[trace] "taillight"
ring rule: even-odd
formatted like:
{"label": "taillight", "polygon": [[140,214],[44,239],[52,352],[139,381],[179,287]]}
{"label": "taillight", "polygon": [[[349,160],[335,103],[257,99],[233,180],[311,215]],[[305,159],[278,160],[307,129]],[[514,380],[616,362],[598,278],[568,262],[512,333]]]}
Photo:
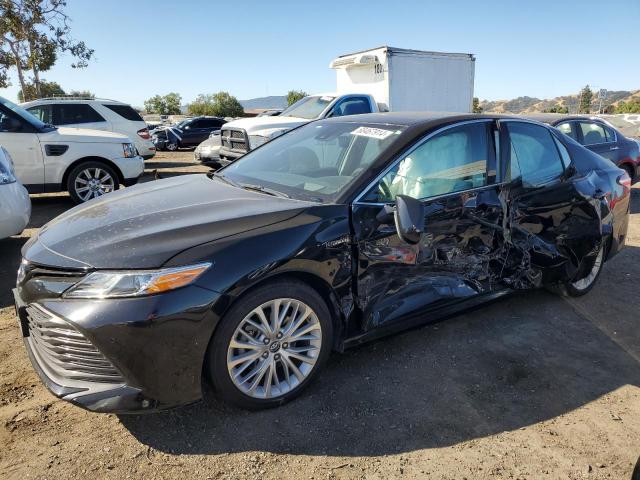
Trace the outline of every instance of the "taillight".
{"label": "taillight", "polygon": [[142,139],[149,140],[151,137],[149,133],[148,128],[144,128],[138,131],[137,132],[137,133]]}

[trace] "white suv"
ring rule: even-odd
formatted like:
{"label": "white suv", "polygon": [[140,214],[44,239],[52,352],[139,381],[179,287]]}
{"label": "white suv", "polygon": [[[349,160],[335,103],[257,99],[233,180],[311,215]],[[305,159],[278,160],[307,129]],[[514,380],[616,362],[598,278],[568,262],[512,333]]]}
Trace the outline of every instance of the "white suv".
{"label": "white suv", "polygon": [[136,154],[135,148],[128,137],[117,133],[75,128],[59,128],[41,121],[22,108],[5,99],[0,96],[0,145],[6,149],[13,159],[16,176],[30,193],[68,191],[73,199],[79,203],[119,188],[119,184],[130,185],[135,184],[144,171],[144,160]]}
{"label": "white suv", "polygon": [[156,152],[155,146],[151,140],[147,125],[140,115],[129,105],[113,100],[77,97],[54,97],[41,99],[21,104],[21,106],[27,110],[44,123],[67,127],[72,127],[111,131],[128,136],[133,142],[139,155],[146,159],[152,158]]}

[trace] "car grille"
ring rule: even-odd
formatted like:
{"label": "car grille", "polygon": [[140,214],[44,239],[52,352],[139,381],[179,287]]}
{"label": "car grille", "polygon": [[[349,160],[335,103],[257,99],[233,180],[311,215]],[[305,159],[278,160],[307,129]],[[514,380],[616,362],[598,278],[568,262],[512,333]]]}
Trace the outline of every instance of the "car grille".
{"label": "car grille", "polygon": [[221,146],[235,151],[245,153],[249,150],[248,140],[245,129],[224,128],[224,126],[221,130]]}
{"label": "car grille", "polygon": [[36,357],[41,368],[57,383],[66,384],[65,380],[113,383],[124,383],[124,379],[108,359],[79,331],[69,323],[57,317],[51,315],[37,307],[31,305],[26,308],[29,335],[27,338],[32,351]]}

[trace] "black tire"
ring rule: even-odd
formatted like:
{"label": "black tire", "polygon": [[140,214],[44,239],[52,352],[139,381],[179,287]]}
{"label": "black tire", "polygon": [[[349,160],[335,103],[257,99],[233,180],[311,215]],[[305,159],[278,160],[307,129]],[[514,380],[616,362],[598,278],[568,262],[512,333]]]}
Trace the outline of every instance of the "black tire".
{"label": "black tire", "polygon": [[[304,283],[287,280],[278,280],[257,288],[240,298],[223,317],[210,342],[205,361],[205,370],[212,384],[216,396],[228,403],[244,409],[257,410],[276,407],[288,402],[298,396],[316,376],[330,354],[333,338],[333,323],[327,305],[315,290]],[[312,309],[319,321],[322,334],[321,346],[315,363],[303,381],[287,392],[274,398],[255,398],[243,392],[233,383],[227,364],[227,357],[230,343],[237,328],[251,311],[267,302],[279,298],[290,298],[302,302]]]}
{"label": "black tire", "polygon": [[[558,283],[553,285],[547,286],[548,290],[559,295],[569,297],[579,297],[587,294],[595,286],[603,268],[605,256],[605,245],[603,245],[594,262],[594,266],[588,276],[583,279]],[[588,282],[584,282],[588,279]]]}
{"label": "black tire", "polygon": [[178,143],[170,142],[168,142],[165,147],[166,150],[174,152],[174,151],[178,151],[178,150],[180,146]]}
{"label": "black tire", "polygon": [[83,197],[84,193],[79,191],[78,186],[79,180],[77,179],[84,177],[83,172],[90,170],[96,171],[97,169],[108,174],[113,181],[112,190],[114,191],[119,189],[119,177],[114,169],[107,164],[97,161],[87,161],[77,165],[72,169],[67,178],[66,188],[74,202],[78,204],[89,200],[96,197],[86,198]]}
{"label": "black tire", "polygon": [[634,168],[627,164],[623,164],[621,168],[623,168],[627,173],[630,179],[632,184],[635,183],[634,172]]}

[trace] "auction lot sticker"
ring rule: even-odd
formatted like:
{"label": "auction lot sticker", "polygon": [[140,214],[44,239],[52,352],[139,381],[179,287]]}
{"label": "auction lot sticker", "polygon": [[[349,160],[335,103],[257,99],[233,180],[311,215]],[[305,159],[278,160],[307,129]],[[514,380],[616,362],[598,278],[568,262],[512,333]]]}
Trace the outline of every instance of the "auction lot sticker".
{"label": "auction lot sticker", "polygon": [[362,136],[374,138],[381,140],[386,138],[394,133],[393,131],[377,128],[360,126],[355,130],[350,133],[353,135]]}

